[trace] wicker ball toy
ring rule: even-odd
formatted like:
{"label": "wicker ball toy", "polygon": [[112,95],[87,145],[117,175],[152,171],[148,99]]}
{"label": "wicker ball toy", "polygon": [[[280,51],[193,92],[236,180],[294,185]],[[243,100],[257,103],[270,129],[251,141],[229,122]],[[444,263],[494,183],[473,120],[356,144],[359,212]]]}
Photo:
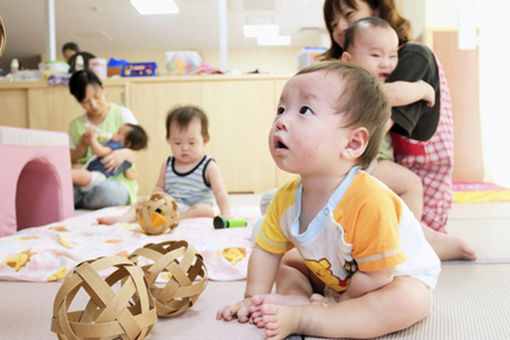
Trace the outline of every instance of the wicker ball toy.
{"label": "wicker ball toy", "polygon": [[[143,339],[150,333],[157,320],[157,313],[154,301],[147,287],[143,270],[126,258],[117,256],[110,256],[80,263],[66,276],[55,298],[51,326],[52,332],[56,333],[59,339],[83,339],[88,338],[107,339],[120,338],[124,340]],[[83,310],[69,311],[70,305],[75,309],[75,305],[84,301],[85,293],[90,297]],[[78,293],[78,298],[73,301]]]}
{"label": "wicker ball toy", "polygon": [[[142,265],[150,290],[155,300],[158,315],[162,317],[173,317],[181,314],[191,307],[205,288],[208,280],[206,267],[202,257],[187,241],[167,241],[156,244],[148,244],[134,251],[128,258],[134,262]],[[166,281],[162,284],[156,283],[157,278],[159,277]],[[143,263],[149,263],[144,266]]]}
{"label": "wicker ball toy", "polygon": [[144,230],[146,234],[153,235],[161,234],[169,228],[172,230],[179,225],[179,210],[176,201],[170,196],[162,192],[152,193],[149,199],[139,202],[136,207],[136,218],[137,220]]}

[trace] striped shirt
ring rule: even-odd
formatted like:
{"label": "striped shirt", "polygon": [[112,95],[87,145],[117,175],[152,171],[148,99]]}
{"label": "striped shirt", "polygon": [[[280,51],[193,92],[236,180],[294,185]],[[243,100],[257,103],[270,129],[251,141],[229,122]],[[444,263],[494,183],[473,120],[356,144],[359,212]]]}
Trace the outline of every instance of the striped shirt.
{"label": "striped shirt", "polygon": [[213,159],[205,155],[202,159],[193,169],[186,173],[180,173],[176,171],[174,166],[175,160],[174,156],[170,156],[167,161],[167,165],[165,177],[165,192],[174,198],[179,203],[191,206],[199,203],[213,205],[214,201],[212,190],[209,183],[206,181],[205,173],[207,166]]}

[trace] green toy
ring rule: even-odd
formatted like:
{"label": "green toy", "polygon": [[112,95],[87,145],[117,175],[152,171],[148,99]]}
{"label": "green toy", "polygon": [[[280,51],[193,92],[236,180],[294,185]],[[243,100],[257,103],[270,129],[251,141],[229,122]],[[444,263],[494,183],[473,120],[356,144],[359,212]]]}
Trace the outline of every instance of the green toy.
{"label": "green toy", "polygon": [[245,227],[247,226],[247,222],[245,220],[227,219],[221,216],[215,216],[213,220],[213,224],[215,229],[223,229],[237,227]]}

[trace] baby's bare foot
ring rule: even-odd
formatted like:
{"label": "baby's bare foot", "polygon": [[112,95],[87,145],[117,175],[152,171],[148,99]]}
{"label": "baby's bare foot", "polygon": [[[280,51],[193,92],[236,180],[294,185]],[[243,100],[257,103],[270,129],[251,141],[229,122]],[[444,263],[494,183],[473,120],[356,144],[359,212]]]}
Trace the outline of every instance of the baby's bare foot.
{"label": "baby's bare foot", "polygon": [[284,339],[289,335],[298,331],[301,316],[300,307],[296,306],[287,306],[268,304],[264,304],[261,308],[265,325],[265,330],[266,338],[272,340]]}
{"label": "baby's bare foot", "polygon": [[[315,294],[308,298],[303,296],[291,295],[269,294],[263,294],[259,295],[254,295],[251,300],[250,315],[251,313],[250,322],[260,328],[266,327],[262,315],[261,307],[263,304],[284,305],[291,306],[304,305],[308,304],[313,303],[312,299],[319,301],[319,294]],[[316,303],[322,304],[322,300]]]}
{"label": "baby's bare foot", "polygon": [[111,225],[120,222],[122,222],[121,216],[106,216],[104,217],[98,217],[97,219],[97,223],[107,225]]}

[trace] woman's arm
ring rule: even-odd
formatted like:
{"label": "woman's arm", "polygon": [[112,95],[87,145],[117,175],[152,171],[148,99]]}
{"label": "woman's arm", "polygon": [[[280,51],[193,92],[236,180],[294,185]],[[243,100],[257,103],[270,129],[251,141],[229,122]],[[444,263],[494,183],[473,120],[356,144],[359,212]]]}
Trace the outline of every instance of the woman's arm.
{"label": "woman's arm", "polygon": [[392,119],[394,123],[392,131],[409,138],[419,140],[427,140],[433,135],[436,130],[439,119],[440,97],[439,88],[439,77],[437,65],[433,54],[430,49],[423,45],[414,43],[406,43],[399,51],[399,61],[397,67],[388,78],[387,82],[403,81],[414,82],[419,80],[423,80],[432,86],[435,91],[435,105],[432,107],[427,106],[426,101],[418,101],[408,105],[392,107]]}
{"label": "woman's arm", "polygon": [[210,184],[218,205],[220,209],[220,212],[223,217],[230,218],[231,216],[231,209],[228,197],[228,193],[225,184],[224,184],[220,170],[218,166],[215,161],[210,161],[206,169],[206,179]]}
{"label": "woman's arm", "polygon": [[419,80],[415,82],[397,81],[390,83],[385,83],[385,89],[391,106],[405,106],[421,100],[425,101],[430,108],[435,105],[435,92],[432,86],[422,80]]}
{"label": "woman's arm", "polygon": [[357,271],[352,277],[348,287],[346,291],[341,294],[340,301],[346,300],[352,298],[356,298],[361,296],[369,292],[374,291],[386,285],[392,281],[394,277],[395,267],[391,267],[386,269],[378,271],[370,272],[365,272]]}

